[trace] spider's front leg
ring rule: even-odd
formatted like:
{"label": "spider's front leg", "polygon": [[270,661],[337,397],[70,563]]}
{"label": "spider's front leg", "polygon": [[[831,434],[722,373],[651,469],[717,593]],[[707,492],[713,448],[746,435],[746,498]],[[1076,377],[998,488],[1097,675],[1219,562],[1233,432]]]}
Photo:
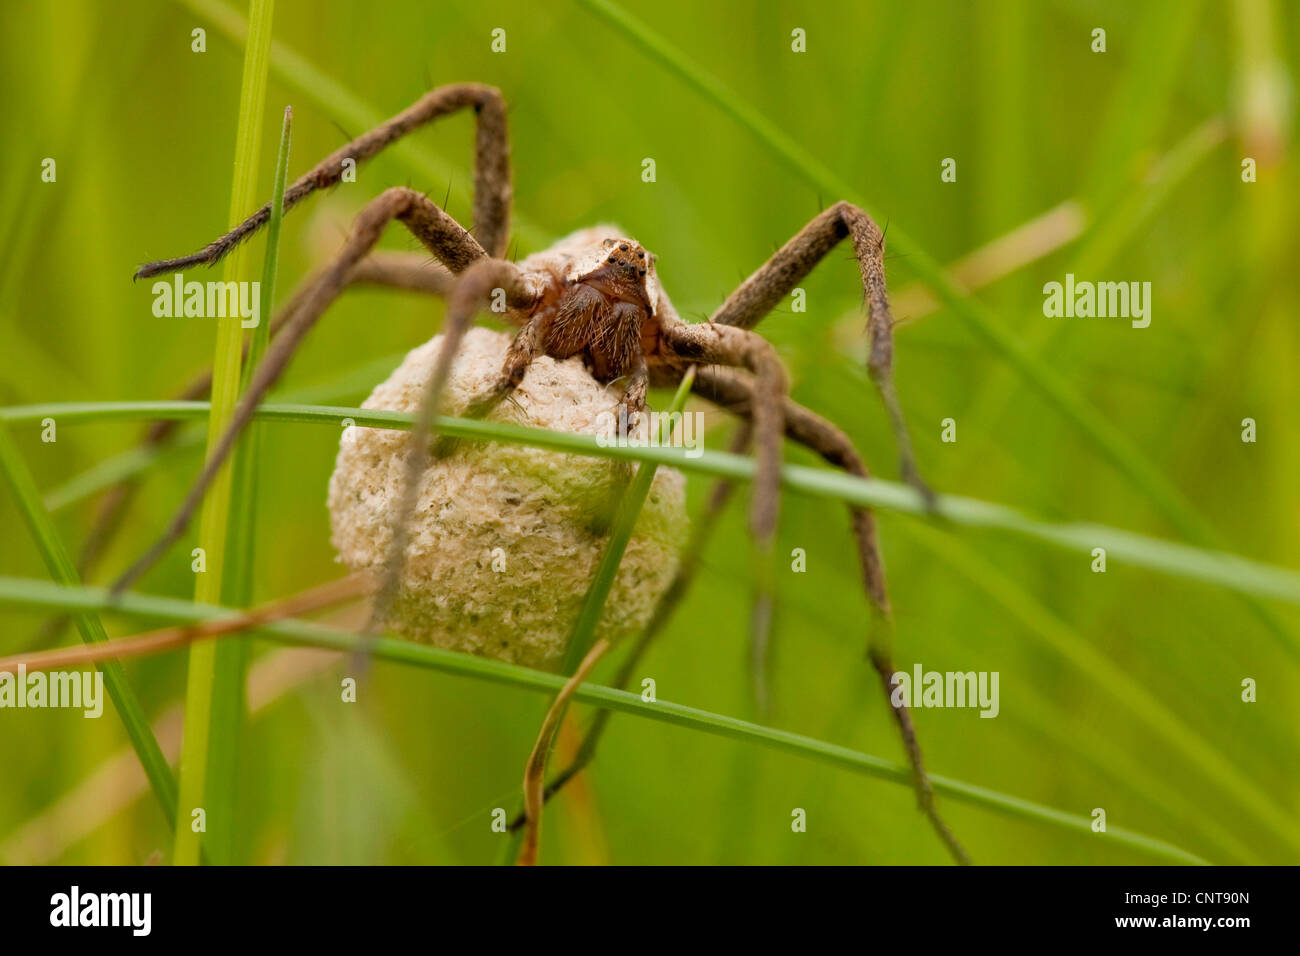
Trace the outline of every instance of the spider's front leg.
{"label": "spider's front leg", "polygon": [[882,399],[899,449],[901,478],[917,490],[931,509],[935,507],[935,495],[919,475],[902,407],[897,397],[893,377],[893,321],[889,306],[883,267],[884,235],[876,224],[860,207],[841,201],[817,216],[737,288],[710,318],[710,322],[747,328],[757,325],[845,236],[851,239],[861,276],[868,319],[867,325],[870,342],[868,373]]}
{"label": "spider's front leg", "polygon": [[[119,593],[151,566],[183,532],[198,505],[266,391],[275,382],[316,320],[348,284],[350,275],[372,249],[389,221],[400,219],[451,273],[459,274],[484,257],[504,254],[508,234],[511,190],[506,110],[500,90],[478,84],[455,84],[431,90],[405,110],[332,153],[285,191],[285,212],[317,190],[339,183],[348,165],[366,160],[418,127],[460,109],[473,109],[477,116],[474,205],[475,226],[483,240],[482,245],[442,209],[412,189],[392,188],[383,193],[362,211],[347,245],[290,310],[283,333],[274,341],[253,376],[228,429],[210,453],[201,474],[162,538],[113,585],[112,592]],[[270,221],[269,202],[233,229],[193,255],[147,263],[137,271],[136,278],[173,272],[199,264],[212,265]]]}
{"label": "spider's front leg", "polygon": [[[508,238],[511,194],[512,194],[505,98],[497,88],[474,83],[461,83],[434,88],[400,113],[333,152],[286,189],[284,203],[285,213],[316,191],[338,184],[349,167],[367,160],[412,131],[428,123],[463,109],[473,109],[476,115],[475,181],[474,190],[474,227],[483,248],[496,257],[504,255]],[[136,279],[177,271],[197,265],[213,265],[269,222],[271,208],[269,201],[236,227],[192,255],[148,263],[137,270]]]}
{"label": "spider's front leg", "polygon": [[[359,262],[348,277],[349,284],[364,284],[445,296],[453,283],[453,274],[439,263],[420,253],[376,252]],[[92,579],[100,561],[119,530],[140,486],[139,475],[131,475],[110,486],[100,497],[90,529],[77,556],[76,566],[81,579]],[[152,423],[144,432],[137,445],[137,451],[157,453],[171,447],[183,423],[173,420]],[[272,320],[269,332],[273,339],[297,309],[299,303],[316,283],[318,276],[314,273],[303,281]],[[172,397],[180,401],[198,401],[206,399],[210,393],[212,373],[210,367],[196,376]],[[58,616],[46,622],[31,643],[33,647],[47,647],[68,622],[67,616]],[[246,357],[249,344],[245,342],[241,363]]]}
{"label": "spider's front leg", "polygon": [[747,330],[711,322],[693,325],[674,325],[664,331],[664,342],[672,357],[703,365],[722,365],[747,369],[754,374],[754,407],[753,414],[757,469],[750,515],[750,529],[759,542],[770,545],[776,526],[779,510],[779,486],[783,424],[782,405],[788,390],[786,373],[773,347],[761,336]]}
{"label": "spider's front leg", "polygon": [[[465,270],[451,290],[443,332],[443,343],[416,415],[406,453],[401,495],[397,507],[391,515],[392,533],[381,580],[366,634],[376,634],[391,610],[399,589],[405,564],[410,522],[417,503],[420,477],[430,463],[430,447],[437,447],[438,437],[432,435],[441,397],[463,337],[478,311],[486,305],[496,289],[504,290],[507,305],[516,309],[531,309],[535,302],[535,292],[520,269],[508,261],[484,257]],[[521,380],[531,355],[526,346],[518,349],[512,346],[513,359],[508,356],[506,379],[516,384]],[[519,363],[516,374],[512,362]],[[369,648],[362,648],[361,655],[365,655]],[[522,332],[514,344],[519,344]]]}
{"label": "spider's front leg", "polygon": [[493,261],[473,237],[451,217],[424,195],[403,187],[393,187],[374,199],[358,216],[352,235],[333,261],[302,296],[255,371],[225,433],[211,451],[203,469],[163,536],[113,584],[112,593],[120,593],[157,561],[183,533],[208,488],[231,453],[244,427],[252,418],[263,397],[281,375],[301,343],[330,304],[346,289],[353,269],[367,256],[391,221],[399,220],[453,273],[462,273],[481,261]]}

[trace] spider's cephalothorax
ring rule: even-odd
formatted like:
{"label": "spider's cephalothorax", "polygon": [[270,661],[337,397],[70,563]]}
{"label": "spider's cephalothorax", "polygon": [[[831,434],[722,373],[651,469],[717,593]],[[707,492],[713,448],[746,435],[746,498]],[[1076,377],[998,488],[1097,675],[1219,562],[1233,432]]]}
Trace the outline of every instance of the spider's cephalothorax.
{"label": "spider's cephalothorax", "polygon": [[654,282],[652,257],[636,240],[601,233],[600,228],[579,232],[539,255],[521,262],[522,270],[542,269],[551,277],[531,318],[541,323],[542,349],[554,358],[561,359],[582,353],[595,378],[605,383],[635,371],[644,359],[643,332],[653,321],[658,300]]}
{"label": "spider's cephalothorax", "polygon": [[[760,689],[773,601],[772,588],[783,435],[810,447],[835,466],[865,477],[866,467],[842,430],[789,399],[785,373],[773,347],[753,330],[841,241],[850,241],[861,279],[870,341],[868,373],[879,391],[901,451],[903,476],[932,501],[914,469],[908,436],[892,379],[892,321],[885,289],[882,231],[862,209],[842,201],[821,212],[756,270],[703,323],[687,324],[677,316],[656,275],[653,255],[611,226],[584,230],[517,264],[507,261],[511,184],[505,102],[499,89],[466,82],[437,88],[382,125],[339,148],[285,191],[286,212],[313,192],[340,182],[344,173],[424,123],[460,110],[473,110],[477,124],[473,234],[423,193],[404,187],[387,188],[362,211],[344,247],[285,308],[273,328],[280,331],[251,378],[230,423],[163,538],[114,585],[120,591],[178,540],[248,421],[318,319],[352,282],[371,282],[447,295],[442,345],[415,419],[404,462],[404,492],[394,504],[385,570],[371,619],[372,632],[384,620],[401,578],[417,486],[428,463],[439,398],[466,330],[478,313],[504,296],[508,317],[520,327],[506,354],[499,379],[461,413],[468,417],[484,416],[521,384],[530,364],[541,354],[561,359],[580,354],[601,384],[625,380],[620,405],[630,418],[644,406],[648,384],[675,385],[692,369],[694,390],[753,424],[740,433],[739,451],[753,444],[756,459],[749,522],[765,571],[757,575],[753,620],[753,659]],[[871,513],[854,504],[850,508],[867,595],[882,619],[891,614]],[[226,234],[193,255],[146,264],[138,278],[214,263],[270,220],[269,203]],[[891,704],[912,768],[921,806],[956,859],[965,861],[964,853],[938,815],[906,705]],[[441,265],[375,252],[376,243],[393,220],[403,223]],[[870,658],[890,696],[893,667],[884,626],[870,632]],[[539,784],[528,818],[534,822],[542,798]],[[681,593],[676,581],[664,598]],[[550,746],[540,737],[537,754]],[[564,712],[558,700],[551,714]]]}

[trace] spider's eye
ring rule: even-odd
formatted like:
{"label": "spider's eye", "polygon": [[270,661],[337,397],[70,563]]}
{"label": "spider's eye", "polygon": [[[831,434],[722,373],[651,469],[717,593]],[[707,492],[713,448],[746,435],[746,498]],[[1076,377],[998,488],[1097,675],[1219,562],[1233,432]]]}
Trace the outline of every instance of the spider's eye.
{"label": "spider's eye", "polygon": [[646,269],[642,268],[639,270],[639,274],[642,276],[646,275]]}
{"label": "spider's eye", "polygon": [[616,262],[616,261],[615,257],[611,256],[607,261],[612,264]]}
{"label": "spider's eye", "polygon": [[638,251],[637,255],[639,259],[644,259],[645,255],[644,251]]}
{"label": "spider's eye", "polygon": [[629,251],[629,247],[626,243],[622,243],[619,247],[620,251],[626,252]]}

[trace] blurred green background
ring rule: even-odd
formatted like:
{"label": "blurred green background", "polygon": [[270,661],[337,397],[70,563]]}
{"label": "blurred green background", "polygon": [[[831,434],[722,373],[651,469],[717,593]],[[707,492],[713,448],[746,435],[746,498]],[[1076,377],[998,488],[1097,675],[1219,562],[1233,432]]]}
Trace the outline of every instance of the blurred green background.
{"label": "blurred green background", "polygon": [[[499,85],[510,102],[518,248],[522,255],[577,227],[612,220],[660,255],[660,274],[681,312],[698,319],[822,207],[839,198],[859,199],[938,262],[948,264],[1055,209],[1054,228],[1030,229],[1024,259],[976,293],[1037,366],[1071,384],[1187,498],[1228,550],[1285,567],[1299,567],[1300,409],[1293,71],[1300,45],[1300,8],[1284,2],[701,3],[677,0],[621,4],[856,191],[827,196],[733,118],[584,3],[277,2],[258,192],[269,197],[281,110],[295,108],[292,178],[357,133],[357,106],[388,117],[437,84],[469,79]],[[1300,855],[1300,713],[1294,605],[1269,606],[1272,627],[1232,592],[1122,566],[1091,574],[1088,558],[1001,534],[943,527],[884,512],[879,519],[898,624],[897,665],[1001,673],[1001,716],[982,721],[973,710],[920,710],[915,720],[933,772],[1132,828],[1217,862],[1296,862]],[[167,398],[212,360],[213,322],[154,318],[149,283],[130,282],[139,262],[192,251],[226,229],[243,49],[219,28],[247,11],[218,1],[117,3],[6,3],[0,13],[0,209],[0,404]],[[540,712],[535,694],[379,663],[359,707],[339,709],[335,671],[303,676],[259,643],[260,704],[245,735],[233,860],[264,863],[491,863],[502,839],[489,828],[492,808],[513,806]],[[619,715],[591,772],[548,812],[541,859],[553,863],[946,863],[908,788],[733,741]],[[1180,533],[1140,490],[951,309],[924,307],[907,254],[887,261],[898,320],[897,378],[924,472],[936,489],[1013,505],[1050,520],[1087,520],[1174,540]],[[171,836],[147,790],[135,792],[121,723],[57,710],[0,715],[0,861],[134,863],[170,848]],[[902,751],[864,651],[868,614],[842,505],[787,495],[778,551],[807,550],[808,573],[782,575],[774,673],[777,726],[898,761]],[[732,502],[693,591],[643,668],[661,698],[755,721],[746,663],[750,554],[742,495]],[[808,278],[806,315],[784,306],[761,326],[790,366],[796,398],[845,427],[881,477],[896,478],[897,452],[861,364],[860,283],[846,247]],[[336,577],[324,499],[338,436],[317,426],[268,427],[254,600],[269,600]],[[358,181],[312,199],[285,220],[278,300],[338,245],[363,203],[389,185],[412,184],[468,222],[472,119],[460,114],[417,133],[408,148],[362,165]],[[401,354],[439,329],[442,303],[407,293],[352,291],[332,310],[280,386],[334,404],[357,404]],[[1070,832],[944,799],[944,814],[978,863],[1148,863],[1100,834]],[[51,445],[29,427],[15,432],[44,492],[130,448],[139,424],[65,425]],[[201,447],[192,443],[156,464],[95,581],[104,584],[149,543],[198,471]],[[1121,320],[1044,318],[1041,288],[1071,271],[1088,280],[1151,281],[1155,300],[1150,329]],[[186,655],[175,653],[127,664],[148,714],[165,721],[184,693]],[[0,573],[41,578],[47,573],[7,493],[0,496]],[[192,531],[142,589],[189,598]],[[0,654],[30,648],[44,618],[0,607]],[[58,508],[58,528],[75,550],[94,517],[93,497]],[[710,412],[710,446],[724,447],[731,423]],[[698,514],[708,482],[690,479],[690,508]],[[385,247],[416,248],[404,230],[391,228]],[[57,159],[57,183],[40,182],[42,158]],[[793,807],[807,810],[808,833],[791,833]],[[1258,703],[1240,701],[1245,677],[1259,681]],[[1258,421],[1258,443],[1240,441],[1244,417]],[[1242,157],[1257,160],[1258,182],[1242,183]],[[957,420],[958,442],[940,442],[942,419]],[[191,52],[193,28],[207,29],[207,53]],[[641,182],[642,158],[656,159],[657,183]],[[109,617],[110,634],[132,634],[140,625]],[[490,51],[492,29],[506,29],[507,52]],[[957,182],[941,182],[940,162],[956,159]],[[1091,52],[1093,29],[1107,30],[1106,53]],[[806,30],[807,52],[791,52],[793,29]]]}

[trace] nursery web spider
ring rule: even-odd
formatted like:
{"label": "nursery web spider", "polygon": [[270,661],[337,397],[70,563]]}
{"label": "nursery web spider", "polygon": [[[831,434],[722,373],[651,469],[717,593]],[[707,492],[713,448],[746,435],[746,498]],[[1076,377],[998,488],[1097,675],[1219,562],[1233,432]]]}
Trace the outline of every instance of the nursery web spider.
{"label": "nursery web spider", "polygon": [[[632,238],[591,229],[575,234],[520,267],[505,258],[512,193],[505,102],[497,88],[465,82],[436,88],[399,114],[332,153],[286,189],[285,212],[316,191],[339,183],[347,160],[360,163],[424,124],[465,108],[474,110],[477,122],[472,232],[423,194],[404,186],[387,189],[364,208],[342,250],[291,299],[276,323],[276,335],[233,414],[233,419],[162,538],[116,582],[120,592],[153,564],[182,533],[208,487],[261,401],[320,317],[352,282],[366,281],[445,294],[448,303],[440,354],[424,396],[408,448],[403,499],[392,517],[392,544],[371,614],[370,634],[382,626],[400,579],[418,476],[446,447],[430,437],[451,363],[467,328],[493,295],[504,295],[507,319],[519,327],[496,385],[476,401],[470,414],[484,415],[518,386],[535,356],[582,357],[601,383],[625,380],[619,407],[632,420],[644,408],[648,386],[676,386],[689,368],[697,368],[693,391],[746,421],[734,450],[744,450],[751,440],[757,462],[748,519],[760,561],[771,562],[778,515],[782,436],[801,443],[835,466],[860,477],[869,472],[841,429],[788,398],[786,374],[771,344],[752,330],[841,240],[849,239],[861,273],[870,343],[868,370],[887,412],[901,454],[903,478],[931,501],[931,494],[919,478],[892,376],[892,327],[883,266],[884,235],[863,209],[840,201],[814,218],[745,281],[703,323],[687,324],[677,315],[656,274],[656,257]],[[893,673],[890,607],[872,514],[864,508],[850,507],[865,589],[876,614],[869,636],[869,656],[889,698]],[[908,756],[920,807],[956,861],[968,862],[964,852],[939,815],[907,708],[891,707]],[[215,263],[269,220],[270,203],[195,254],[146,264],[135,274],[139,278]],[[371,252],[393,220],[400,221],[437,259]],[[753,620],[757,647],[763,646],[771,614],[771,575],[760,570]],[[689,554],[646,634],[654,634],[684,588],[694,564]],[[529,800],[528,822],[535,847],[538,800]],[[531,763],[525,791],[539,793],[539,769]],[[709,518],[720,507],[728,490],[724,483],[713,494]],[[589,759],[603,718],[580,753],[579,762]],[[548,797],[573,774],[571,768],[552,784]]]}

